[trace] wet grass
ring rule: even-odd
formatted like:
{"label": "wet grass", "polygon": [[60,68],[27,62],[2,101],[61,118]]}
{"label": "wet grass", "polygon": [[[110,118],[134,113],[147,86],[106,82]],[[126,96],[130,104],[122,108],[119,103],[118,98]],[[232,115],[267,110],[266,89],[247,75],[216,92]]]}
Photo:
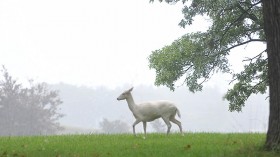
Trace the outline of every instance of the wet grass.
{"label": "wet grass", "polygon": [[188,157],[250,157],[275,157],[280,155],[274,152],[267,152],[262,149],[265,138],[265,134],[248,133],[236,134],[202,133],[188,133],[183,137],[178,134],[171,134],[169,137],[164,134],[148,134],[147,138],[143,139],[141,135],[135,137],[130,134],[108,135],[97,134],[85,135],[75,135],[22,137],[0,137],[0,157],[121,157],[129,156],[138,157],[157,157],[168,157],[172,156],[181,157],[181,156]]}

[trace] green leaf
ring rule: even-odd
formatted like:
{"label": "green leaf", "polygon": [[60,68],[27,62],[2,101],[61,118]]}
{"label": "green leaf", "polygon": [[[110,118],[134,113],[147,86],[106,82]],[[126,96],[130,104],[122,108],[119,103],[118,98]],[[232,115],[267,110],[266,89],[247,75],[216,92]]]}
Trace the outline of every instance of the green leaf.
{"label": "green leaf", "polygon": [[155,85],[164,85],[168,87],[172,90],[175,90],[174,84],[180,79],[184,79],[184,84],[193,92],[202,90],[204,82],[208,81],[214,73],[220,72],[232,74],[234,85],[232,89],[229,89],[224,98],[229,101],[229,111],[240,111],[251,94],[265,93],[267,89],[267,60],[263,53],[267,51],[262,52],[257,56],[248,60],[250,63],[245,65],[244,69],[241,73],[235,74],[229,69],[228,56],[233,48],[249,44],[253,42],[266,42],[264,35],[261,0],[247,0],[243,1],[237,0],[193,0],[188,3],[182,1],[185,5],[182,11],[184,18],[180,21],[179,25],[184,28],[192,24],[194,17],[199,16],[203,16],[211,21],[211,25],[206,32],[198,32],[186,34],[172,43],[158,50],[153,51],[149,58],[149,67],[156,70],[156,76]]}

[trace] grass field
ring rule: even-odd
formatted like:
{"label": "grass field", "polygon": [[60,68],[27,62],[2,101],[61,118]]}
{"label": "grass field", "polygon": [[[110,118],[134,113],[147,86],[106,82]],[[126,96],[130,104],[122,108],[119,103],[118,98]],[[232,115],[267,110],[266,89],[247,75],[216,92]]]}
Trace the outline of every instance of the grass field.
{"label": "grass field", "polygon": [[143,139],[141,134],[136,137],[130,134],[110,135],[73,135],[51,136],[23,137],[0,137],[0,157],[124,157],[128,156],[135,157],[197,157],[260,157],[275,157],[280,155],[274,152],[266,152],[261,149],[265,139],[265,134],[229,134],[207,133],[189,133],[184,136],[177,134],[171,134],[169,137],[164,134],[148,134],[147,138]]}

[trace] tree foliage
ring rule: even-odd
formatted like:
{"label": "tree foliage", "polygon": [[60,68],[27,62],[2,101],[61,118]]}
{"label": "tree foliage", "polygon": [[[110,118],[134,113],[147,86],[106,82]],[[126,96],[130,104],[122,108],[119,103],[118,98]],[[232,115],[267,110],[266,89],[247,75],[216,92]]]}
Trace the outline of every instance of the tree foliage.
{"label": "tree foliage", "polygon": [[[228,90],[224,98],[230,102],[229,111],[241,111],[245,102],[251,94],[261,93],[265,93],[268,87],[267,74],[267,63],[266,50],[256,50],[256,57],[244,59],[246,63],[242,72],[238,73],[234,73],[230,68],[228,57],[230,53],[234,48],[255,42],[266,43],[264,31],[261,0],[191,0],[193,1],[182,0],[184,7],[182,11],[184,18],[180,21],[179,25],[184,28],[192,24],[195,16],[203,16],[208,18],[211,24],[207,31],[203,32],[188,33],[176,40],[172,43],[158,50],[153,51],[149,58],[149,67],[156,70],[156,76],[155,85],[164,85],[173,90],[175,89],[174,85],[180,78],[184,78],[184,82],[192,92],[199,91],[203,89],[203,83],[209,80],[213,74],[219,72],[232,74],[232,79],[231,83],[234,83],[233,88]],[[169,3],[175,3],[179,0],[165,0]]]}
{"label": "tree foliage", "polygon": [[31,80],[29,87],[24,87],[10,76],[7,70],[3,66],[2,72],[3,76],[0,82],[0,135],[31,135],[50,134],[55,133],[60,127],[57,121],[63,116],[57,112],[59,106],[62,102],[59,97],[58,91],[50,91],[45,83],[41,83],[35,84]]}

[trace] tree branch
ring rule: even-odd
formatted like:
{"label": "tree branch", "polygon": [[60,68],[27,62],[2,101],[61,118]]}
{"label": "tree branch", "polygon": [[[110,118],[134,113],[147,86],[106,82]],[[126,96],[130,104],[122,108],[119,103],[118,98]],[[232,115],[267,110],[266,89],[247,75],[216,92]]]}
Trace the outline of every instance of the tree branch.
{"label": "tree branch", "polygon": [[255,90],[258,88],[256,87],[263,83],[264,83],[269,79],[265,79],[261,81],[256,84],[249,89],[251,93],[254,93],[254,89]]}
{"label": "tree branch", "polygon": [[267,49],[266,49],[254,57],[252,58],[248,58],[243,60],[242,62],[250,61],[251,63],[254,59],[258,58],[259,59],[262,55],[263,53],[267,51]]}
{"label": "tree branch", "polygon": [[[260,1],[256,3],[251,5],[247,10],[244,10],[240,5],[236,6],[241,10],[242,10],[242,14],[241,15],[240,14],[238,18],[231,23],[230,24],[225,30],[223,34],[222,35],[221,39],[220,40],[220,44],[221,42],[222,41],[224,37],[230,29],[233,25],[234,27],[234,24],[241,20],[241,18],[243,18],[245,14],[251,15],[247,12],[250,10],[255,6],[261,3],[261,1]],[[243,9],[240,9],[241,8]]]}
{"label": "tree branch", "polygon": [[[256,16],[256,15],[253,14],[248,12],[250,10],[255,6],[261,3],[261,1],[260,1],[256,3],[251,5],[246,11],[245,9],[241,7],[241,5],[236,6],[244,13],[247,14],[250,19],[256,22],[259,22],[259,20]],[[241,3],[240,1],[239,4]]]}
{"label": "tree branch", "polygon": [[228,51],[234,48],[239,46],[244,45],[251,42],[266,42],[266,40],[258,39],[252,39],[248,40],[244,42],[234,45],[224,50],[224,52]]}
{"label": "tree branch", "polygon": [[183,70],[185,74],[187,72],[194,66],[191,64],[185,66],[190,66],[188,68],[184,69]]}

